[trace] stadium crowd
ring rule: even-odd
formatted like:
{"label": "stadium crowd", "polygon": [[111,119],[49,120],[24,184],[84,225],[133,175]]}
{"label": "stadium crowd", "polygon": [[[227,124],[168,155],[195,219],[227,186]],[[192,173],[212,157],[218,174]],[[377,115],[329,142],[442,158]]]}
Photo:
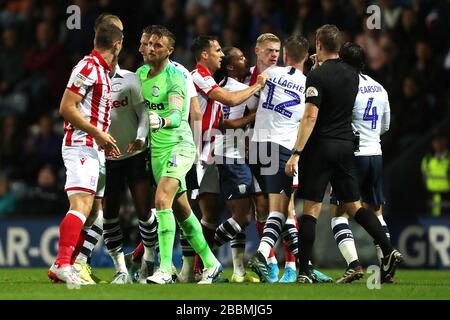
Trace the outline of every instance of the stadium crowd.
{"label": "stadium crowd", "polygon": [[[94,22],[99,13],[108,12],[118,15],[124,22],[124,48],[120,56],[120,64],[123,69],[135,70],[140,66],[139,39],[142,27],[151,23],[164,25],[177,36],[177,46],[172,58],[186,66],[191,71],[194,67],[194,59],[190,51],[191,41],[198,35],[217,35],[223,46],[237,46],[254,63],[253,48],[258,35],[270,31],[283,39],[292,34],[302,34],[310,40],[310,48],[314,48],[315,29],[324,24],[336,24],[342,31],[345,41],[354,41],[364,48],[368,57],[366,72],[386,88],[391,104],[391,129],[383,138],[384,158],[387,163],[394,159],[399,150],[403,150],[447,117],[450,105],[450,88],[446,85],[450,80],[450,39],[446,34],[450,28],[450,2],[426,0],[385,0],[375,1],[353,0],[287,0],[274,2],[269,0],[190,0],[134,1],[131,7],[120,1],[108,0],[91,1],[87,0],[66,1],[38,0],[2,0],[0,6],[0,218],[6,216],[35,216],[61,215],[68,205],[63,189],[65,173],[61,155],[61,143],[63,132],[63,121],[58,112],[59,103],[72,66],[91,50]],[[377,4],[381,10],[381,29],[368,29],[366,7],[371,4]],[[67,28],[66,21],[69,15],[65,9],[72,4],[81,8],[81,30]]]}

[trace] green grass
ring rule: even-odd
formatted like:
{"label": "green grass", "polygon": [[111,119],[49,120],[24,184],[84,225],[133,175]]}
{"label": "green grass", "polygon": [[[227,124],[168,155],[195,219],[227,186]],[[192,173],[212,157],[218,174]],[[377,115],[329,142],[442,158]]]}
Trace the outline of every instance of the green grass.
{"label": "green grass", "polygon": [[[30,299],[75,300],[110,299],[131,300],[177,300],[181,299],[198,300],[267,300],[350,299],[384,300],[389,299],[425,300],[430,299],[450,299],[450,272],[446,271],[400,270],[396,275],[396,284],[383,284],[380,289],[369,290],[366,285],[366,280],[370,275],[366,274],[364,278],[351,284],[340,285],[332,284],[315,284],[311,285],[287,284],[239,284],[223,283],[210,285],[184,284],[176,284],[168,286],[150,285],[111,285],[107,284],[83,287],[78,290],[70,290],[63,284],[53,284],[46,278],[47,269],[41,268],[32,269],[0,269],[0,300]],[[111,279],[114,273],[113,269],[94,269],[96,275],[103,279]],[[335,278],[339,277],[344,270],[321,270]],[[231,270],[226,270],[222,277],[231,277]]]}

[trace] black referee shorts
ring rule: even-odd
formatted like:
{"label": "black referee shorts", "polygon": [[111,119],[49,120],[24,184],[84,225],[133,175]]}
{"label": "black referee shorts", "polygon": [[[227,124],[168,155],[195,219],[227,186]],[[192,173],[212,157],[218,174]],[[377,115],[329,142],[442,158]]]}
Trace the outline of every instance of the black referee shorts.
{"label": "black referee shorts", "polygon": [[296,197],[316,202],[322,202],[327,185],[330,181],[338,201],[342,203],[358,201],[360,197],[354,151],[354,143],[351,141],[337,140],[317,142],[313,141],[307,146],[300,156],[299,171],[299,187]]}
{"label": "black referee shorts", "polygon": [[106,178],[105,195],[119,193],[123,192],[126,182],[130,185],[134,183],[143,181],[144,180],[148,180],[151,185],[156,186],[150,165],[148,162],[149,152],[147,150],[134,156],[121,160],[106,160]]}

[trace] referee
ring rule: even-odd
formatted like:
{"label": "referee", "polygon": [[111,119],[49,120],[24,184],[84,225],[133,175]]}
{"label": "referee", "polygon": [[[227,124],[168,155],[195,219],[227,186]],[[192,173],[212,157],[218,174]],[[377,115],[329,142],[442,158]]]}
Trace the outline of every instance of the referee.
{"label": "referee", "polygon": [[296,172],[297,163],[299,162],[299,197],[304,199],[303,215],[300,219],[299,234],[299,273],[297,281],[301,283],[312,283],[314,279],[307,264],[311,257],[315,233],[316,222],[320,214],[322,200],[328,183],[330,182],[339,202],[343,204],[347,212],[351,216],[380,244],[383,254],[381,273],[381,280],[391,276],[395,271],[396,265],[404,260],[403,256],[393,248],[385,234],[379,221],[373,213],[361,206],[354,154],[355,140],[351,125],[353,108],[358,90],[359,80],[357,72],[338,58],[341,44],[341,35],[339,29],[333,25],[325,25],[316,30],[316,44],[317,62],[322,64],[308,74],[306,81],[306,103],[304,116],[299,128],[297,139],[292,155],[285,167],[286,174],[293,176]]}

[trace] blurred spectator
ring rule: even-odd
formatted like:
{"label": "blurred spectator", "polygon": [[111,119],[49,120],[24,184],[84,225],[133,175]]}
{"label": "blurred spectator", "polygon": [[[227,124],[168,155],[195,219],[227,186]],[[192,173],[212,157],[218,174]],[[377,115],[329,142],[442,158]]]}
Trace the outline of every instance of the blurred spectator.
{"label": "blurred spectator", "polygon": [[64,35],[64,39],[65,47],[68,52],[69,56],[69,65],[73,65],[78,61],[84,56],[90,53],[92,46],[92,40],[94,37],[94,31],[93,29],[95,20],[98,15],[96,12],[94,12],[90,4],[87,0],[74,0],[71,4],[76,5],[80,8],[81,15],[80,20],[81,24],[80,29],[74,29],[70,30],[66,29],[66,34]]}
{"label": "blurred spectator", "polygon": [[17,119],[15,115],[11,115],[4,118],[1,126],[0,143],[0,167],[5,174],[8,178],[13,179],[20,177],[20,163],[18,160],[23,150],[24,131],[19,128],[17,123]]}
{"label": "blurred spectator", "polygon": [[397,26],[401,16],[402,12],[402,8],[399,6],[395,5],[393,0],[379,0],[378,4],[381,10],[381,19],[383,26],[382,26],[384,30],[391,30],[395,28]]}
{"label": "blurred spectator", "polygon": [[163,0],[161,4],[162,8],[162,15],[158,17],[155,17],[157,24],[163,25],[171,31],[176,37],[178,42],[182,43],[186,35],[186,22],[184,18],[183,9],[179,0]]}
{"label": "blurred spectator", "polygon": [[431,143],[432,151],[423,158],[421,164],[421,169],[423,178],[428,194],[428,204],[429,214],[433,216],[450,215],[450,157],[448,147],[448,137],[443,134],[437,133],[432,139]]}
{"label": "blurred spectator", "polygon": [[0,173],[0,218],[1,218],[14,213],[16,209],[16,199],[14,195],[10,192],[9,191],[9,187],[8,182],[5,176]]}
{"label": "blurred spectator", "polygon": [[21,212],[24,214],[30,214],[38,216],[60,215],[67,211],[68,205],[67,199],[62,189],[57,185],[57,181],[55,173],[51,165],[44,165],[40,170],[37,176],[36,186],[31,191],[27,199],[26,198],[21,207]]}
{"label": "blurred spectator", "polygon": [[[432,100],[433,103],[436,103],[435,99],[444,89],[445,86],[442,77],[442,72],[439,65],[435,59],[433,58],[433,54],[429,45],[425,40],[420,40],[416,42],[415,49],[415,54],[416,60],[412,72],[413,76],[418,80],[418,84],[423,92],[427,93],[427,99]],[[439,116],[442,116],[441,112]]]}
{"label": "blurred spectator", "polygon": [[53,129],[53,122],[51,117],[47,115],[40,117],[38,124],[32,129],[31,134],[25,144],[24,156],[26,159],[23,169],[29,177],[34,177],[39,169],[41,167],[45,164],[49,164],[54,168],[58,169],[62,167],[61,145],[63,137],[55,133]]}
{"label": "blurred spectator", "polygon": [[402,150],[411,143],[419,136],[427,132],[431,125],[431,111],[427,102],[423,94],[419,90],[416,79],[410,76],[406,76],[403,81],[403,90],[399,105],[399,110],[395,110],[395,113],[399,116],[395,119],[400,126],[403,137],[400,142],[403,146],[398,149]]}
{"label": "blurred spectator", "polygon": [[36,45],[27,51],[25,55],[25,67],[30,77],[22,84],[24,89],[28,92],[33,100],[33,110],[36,115],[40,115],[50,111],[50,107],[58,103],[66,84],[64,80],[67,78],[67,63],[66,54],[62,45],[56,41],[54,32],[50,23],[42,20],[37,26],[36,31]]}
{"label": "blurred spectator", "polygon": [[23,59],[24,59],[24,48],[19,44],[17,30],[12,28],[10,29],[5,29],[2,34],[2,45],[0,51],[0,116],[5,116],[11,114],[20,114],[25,113],[27,106],[27,100],[26,95],[17,91],[17,84],[23,79],[24,71]]}
{"label": "blurred spectator", "polygon": [[279,11],[279,6],[276,6],[273,1],[267,0],[255,0],[253,6],[250,29],[250,39],[254,39],[254,42],[260,34],[269,32],[277,35],[278,37],[282,38],[283,34],[284,26],[284,20]]}

